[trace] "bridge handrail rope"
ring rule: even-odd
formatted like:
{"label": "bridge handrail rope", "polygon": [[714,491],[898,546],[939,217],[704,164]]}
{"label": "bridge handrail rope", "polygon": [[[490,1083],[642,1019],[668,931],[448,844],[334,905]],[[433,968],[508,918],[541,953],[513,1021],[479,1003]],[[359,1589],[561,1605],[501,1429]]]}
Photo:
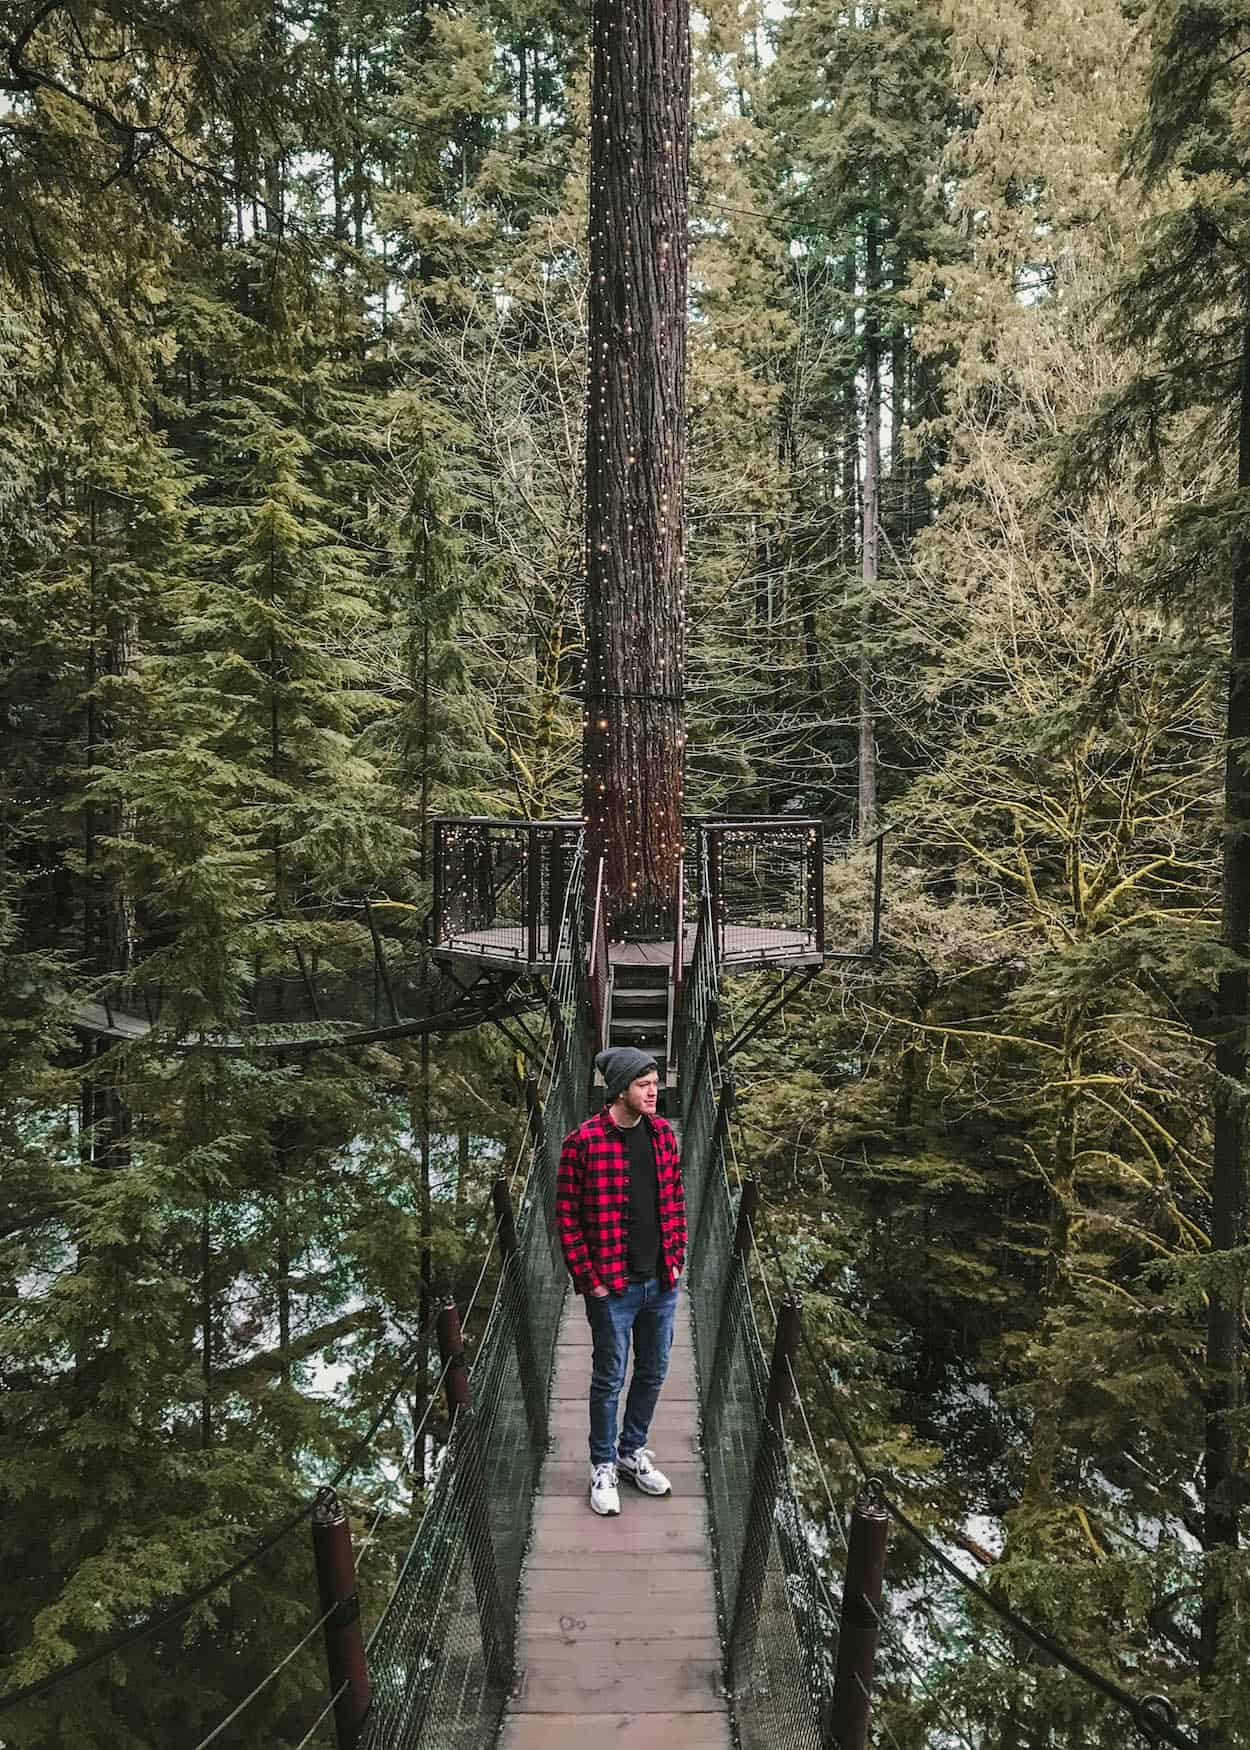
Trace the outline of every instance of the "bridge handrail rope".
{"label": "bridge handrail rope", "polygon": [[[1020,1614],[963,1571],[905,1512],[874,1472],[842,1409],[802,1323],[798,1323],[800,1341],[822,1399],[864,1483],[873,1485],[875,1499],[897,1527],[953,1580],[1008,1628],[1094,1691],[1129,1713],[1135,1727],[1153,1741],[1175,1745],[1176,1750],[1194,1750],[1194,1741],[1176,1726],[1175,1713],[1168,1700],[1159,1696],[1135,1696]],[[754,1349],[753,1364],[757,1377],[763,1369],[763,1348],[753,1314],[745,1309],[731,1312],[735,1286],[730,1273],[741,1257],[743,1285],[750,1254],[755,1266],[755,1279],[776,1322],[778,1293],[771,1285],[758,1239],[761,1235],[774,1260],[787,1302],[797,1300],[770,1229],[757,1216],[746,1223],[746,1242],[738,1258],[730,1258],[729,1271],[721,1271],[723,1310],[718,1321],[718,1344],[737,1335]],[[690,1119],[714,1106],[712,1089],[686,1089],[688,1128],[683,1149],[688,1177],[700,1180],[700,1198],[721,1197],[720,1230],[727,1237],[729,1195],[726,1155],[734,1161],[736,1179],[742,1183],[732,1126],[726,1117],[716,1131],[708,1131],[706,1122],[690,1125]],[[842,1518],[833,1505],[833,1492],[811,1430],[811,1420],[789,1355],[783,1359],[790,1389],[807,1432],[833,1522],[842,1537],[846,1538]],[[871,1611],[883,1632],[897,1637],[903,1659],[919,1670],[916,1659],[904,1643],[888,1610]],[[709,1398],[709,1390],[719,1390],[729,1367],[724,1355],[716,1355],[712,1375],[705,1382],[700,1366],[700,1397]],[[699,1329],[701,1295],[692,1287],[697,1333],[694,1341],[702,1363],[707,1338]],[[710,1040],[701,1047],[710,1083],[716,1075],[716,1053]],[[692,1252],[692,1276],[715,1276],[706,1257]],[[755,1743],[792,1740],[775,1736],[755,1738],[739,1718],[745,1750]],[[737,1580],[731,1552],[720,1552],[721,1579]],[[732,1083],[721,1082],[716,1111],[727,1111],[732,1101]],[[705,1237],[715,1233],[717,1224],[701,1209],[696,1232]],[[707,1028],[707,1014],[714,1018],[714,1000],[706,993],[701,1011]],[[703,1415],[714,1424],[716,1405],[706,1402]],[[699,1160],[699,1151],[713,1142],[713,1159]],[[777,1520],[789,1509],[783,1493],[777,1506]],[[705,1437],[712,1469],[717,1460],[711,1452],[715,1441]],[[812,1691],[819,1698],[819,1670],[812,1682]],[[930,1699],[939,1711],[943,1704],[930,1694]],[[704,976],[711,983],[711,966],[707,966]],[[713,1487],[713,1510],[716,1518],[716,1491]],[[828,1591],[822,1586],[828,1608]],[[754,1701],[748,1693],[748,1710]],[[692,983],[699,970],[692,970]]]}
{"label": "bridge handrail rope", "polygon": [[[419,1743],[493,1743],[511,1685],[516,1602],[534,1489],[547,1442],[547,1393],[567,1279],[554,1221],[555,1179],[562,1136],[579,1120],[590,1069],[584,852],[573,857],[549,988],[552,1068],[545,1106],[531,1107],[530,1164],[482,1341],[467,1370],[459,1353],[449,1352],[448,1396],[453,1408],[450,1438],[400,1575],[368,1642],[372,1699],[359,1750],[411,1750]],[[440,1329],[440,1342],[455,1343],[454,1324]]]}
{"label": "bridge handrail rope", "polygon": [[[235,1561],[207,1581],[183,1593],[158,1612],[44,1676],[17,1689],[0,1694],[0,1713],[35,1699],[180,1618],[216,1592],[226,1587],[312,1518],[316,1503],[315,1496],[287,1517]],[[336,1488],[356,1469],[391,1414],[432,1329],[424,1337],[411,1343],[393,1386],[369,1428],[342,1461],[325,1487]]]}
{"label": "bridge handrail rope", "polygon": [[[1155,1739],[1177,1746],[1177,1750],[1196,1750],[1196,1741],[1187,1736],[1165,1715],[1172,1710],[1164,1697],[1137,1697],[1076,1654],[1047,1631],[1036,1626],[969,1575],[906,1513],[885,1487],[878,1470],[872,1467],[835,1397],[827,1375],[804,1328],[800,1338],[823,1401],[864,1482],[872,1484],[875,1498],[900,1530],[960,1586],[1011,1630],[1086,1684],[1129,1713],[1138,1729]],[[760,1225],[787,1296],[794,1292],[773,1235],[765,1223]],[[832,1506],[832,1492],[813,1442],[824,1490]]]}
{"label": "bridge handrail rope", "polygon": [[[155,1613],[39,1679],[0,1695],[0,1714],[37,1699],[108,1658],[180,1619],[202,1602],[229,1585],[310,1520],[317,1506],[315,1495],[226,1567],[198,1586],[183,1593]],[[324,1486],[335,1490],[360,1465],[392,1413],[413,1371],[425,1355],[437,1322],[434,1314],[424,1332],[410,1342],[395,1381],[366,1433],[357,1441]],[[398,1468],[383,1494],[357,1557],[362,1559],[375,1539],[383,1512],[406,1474],[413,1474],[407,1448],[415,1449],[438,1399],[448,1366],[444,1363]],[[292,1650],[283,1656],[249,1694],[196,1749],[208,1744],[256,1700],[332,1614],[329,1610],[317,1619]],[[497,1243],[492,1233],[476,1283],[468,1301],[464,1323],[466,1329]],[[472,1231],[479,1234],[492,1196],[488,1193],[474,1221]],[[552,1054],[551,1041],[538,1076],[540,1086]],[[519,1147],[516,1166],[530,1149],[528,1136]],[[529,1181],[528,1174],[521,1195],[523,1200]],[[509,1180],[516,1179],[515,1165]]]}
{"label": "bridge handrail rope", "polygon": [[[727,1668],[743,1750],[787,1750],[790,1745],[819,1750],[833,1742],[846,1701],[832,1675],[830,1649],[837,1639],[838,1619],[812,1551],[791,1473],[782,1401],[796,1402],[810,1438],[810,1415],[798,1388],[796,1343],[787,1351],[779,1340],[784,1326],[796,1333],[831,1415],[875,1504],[913,1545],[1008,1628],[1083,1684],[1124,1710],[1148,1739],[1194,1750],[1165,1697],[1136,1697],[980,1586],[918,1527],[874,1476],[797,1315],[797,1302],[770,1232],[756,1217],[735,1227],[728,1173],[729,1160],[741,1185],[732,1118],[733,1085],[723,1074],[718,1052],[719,989],[717,891],[704,857],[695,948],[687,986],[680,1055],[683,1070],[683,1153],[691,1243],[688,1273],[721,1615],[726,1637]],[[954,1727],[949,1710],[930,1686],[889,1607],[876,1608],[864,1598],[875,1627],[898,1643],[901,1658],[915,1669],[928,1705]],[[771,1379],[752,1303],[751,1279],[759,1286],[779,1331]],[[811,1450],[839,1532],[845,1533],[814,1437]],[[771,1288],[758,1234],[777,1260],[782,1289]],[[863,1717],[864,1685],[858,1671],[846,1677],[861,1693],[856,1702]],[[784,1389],[772,1395],[778,1373]]]}

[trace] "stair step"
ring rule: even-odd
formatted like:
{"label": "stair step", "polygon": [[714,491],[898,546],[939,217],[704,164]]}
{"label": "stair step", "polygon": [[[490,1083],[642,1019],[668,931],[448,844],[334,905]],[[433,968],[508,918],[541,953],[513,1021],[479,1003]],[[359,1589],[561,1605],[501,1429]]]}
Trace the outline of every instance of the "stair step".
{"label": "stair step", "polygon": [[670,974],[669,967],[662,965],[648,965],[616,964],[613,968],[613,986],[615,990],[662,990],[667,992]]}
{"label": "stair step", "polygon": [[667,1053],[667,1040],[663,1033],[657,1030],[650,1033],[639,1030],[618,1033],[614,1031],[609,1042],[612,1047],[626,1046],[644,1050],[652,1054]]}
{"label": "stair step", "polygon": [[668,1001],[666,992],[642,990],[614,990],[612,998],[612,1013],[625,1015],[655,1014],[667,1018]]}

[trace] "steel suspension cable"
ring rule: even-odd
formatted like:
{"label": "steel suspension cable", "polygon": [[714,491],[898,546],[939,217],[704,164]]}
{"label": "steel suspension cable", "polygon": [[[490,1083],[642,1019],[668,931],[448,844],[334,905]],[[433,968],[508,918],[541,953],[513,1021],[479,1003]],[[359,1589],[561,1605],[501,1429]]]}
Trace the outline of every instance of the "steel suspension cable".
{"label": "steel suspension cable", "polygon": [[[1141,1731],[1175,1746],[1177,1750],[1197,1750],[1196,1742],[1156,1711],[1161,1704],[1170,1708],[1163,1698],[1138,1698],[999,1599],[956,1564],[899,1506],[868,1464],[862,1448],[835,1399],[828,1376],[816,1354],[806,1327],[800,1326],[800,1339],[828,1410],[864,1481],[874,1477],[878,1485],[881,1505],[900,1528],[964,1589],[1019,1635],[1086,1684],[1130,1714]],[[765,1223],[764,1236],[788,1295],[794,1292],[771,1230]]]}
{"label": "steel suspension cable", "polygon": [[[415,1461],[418,1445],[435,1406],[454,1357],[447,1356],[431,1389],[424,1411],[405,1448],[397,1471],[381,1498],[369,1529],[356,1555],[357,1562],[362,1562],[376,1538],[386,1507],[405,1476],[416,1478]],[[204,1750],[255,1701],[313,1637],[337,1607],[333,1605],[214,1730],[196,1746],[196,1750]],[[468,1334],[469,1322],[496,1246],[496,1236],[492,1235],[462,1321],[462,1337]],[[402,1569],[377,1620],[382,1621],[402,1581]],[[508,1181],[514,1178],[529,1139],[523,1138]],[[490,1198],[489,1194],[477,1213],[473,1231],[479,1231]],[[507,1270],[501,1271],[490,1313],[494,1312]],[[333,1699],[311,1729],[310,1738],[333,1707]],[[436,1313],[427,1326],[423,1340],[427,1344],[436,1326]],[[546,1055],[540,1076],[546,1069]]]}
{"label": "steel suspension cable", "polygon": [[[207,1598],[235,1580],[309,1520],[317,1504],[315,1495],[233,1563],[209,1580],[183,1594],[157,1614],[115,1636],[103,1644],[36,1681],[0,1696],[0,1713],[37,1698],[100,1662],[184,1616]],[[324,1487],[336,1488],[359,1465],[391,1414],[416,1363],[425,1350],[436,1324],[433,1317],[421,1337],[412,1342],[395,1382],[366,1433],[355,1444]],[[489,1194],[478,1213],[474,1231],[478,1231],[490,1200]]]}

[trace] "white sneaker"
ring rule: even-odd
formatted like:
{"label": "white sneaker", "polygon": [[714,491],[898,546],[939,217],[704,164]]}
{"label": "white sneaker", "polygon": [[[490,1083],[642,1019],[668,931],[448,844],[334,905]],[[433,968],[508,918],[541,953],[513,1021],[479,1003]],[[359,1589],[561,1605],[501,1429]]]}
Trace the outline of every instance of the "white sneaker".
{"label": "white sneaker", "polygon": [[617,1466],[609,1462],[592,1465],[590,1487],[590,1504],[593,1511],[604,1516],[619,1515],[620,1511],[617,1471]]}
{"label": "white sneaker", "polygon": [[619,1454],[619,1471],[632,1481],[641,1492],[653,1496],[664,1496],[672,1493],[670,1480],[652,1462],[653,1455],[648,1449],[642,1448],[631,1454]]}

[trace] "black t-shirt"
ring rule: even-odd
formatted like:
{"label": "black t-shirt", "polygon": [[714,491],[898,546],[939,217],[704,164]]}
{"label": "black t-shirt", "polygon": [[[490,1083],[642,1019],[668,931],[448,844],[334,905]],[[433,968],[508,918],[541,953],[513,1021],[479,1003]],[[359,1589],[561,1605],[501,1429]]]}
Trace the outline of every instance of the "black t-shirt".
{"label": "black t-shirt", "polygon": [[631,1278],[644,1280],[657,1275],[660,1250],[658,1179],[654,1150],[649,1124],[641,1117],[636,1125],[623,1131],[630,1170],[627,1251],[627,1262]]}

